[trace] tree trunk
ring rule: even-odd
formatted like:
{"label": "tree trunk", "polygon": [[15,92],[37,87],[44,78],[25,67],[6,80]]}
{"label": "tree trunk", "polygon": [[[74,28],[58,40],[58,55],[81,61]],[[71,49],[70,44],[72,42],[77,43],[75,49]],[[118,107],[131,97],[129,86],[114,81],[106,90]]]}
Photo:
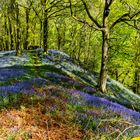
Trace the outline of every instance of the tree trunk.
{"label": "tree trunk", "polygon": [[107,69],[108,67],[108,55],[109,41],[108,43],[109,39],[109,34],[108,19],[108,13],[109,15],[108,10],[109,6],[106,0],[104,11],[103,18],[103,25],[102,38],[103,42],[102,43],[102,59],[101,66],[100,75],[99,84],[99,88],[101,92],[105,92],[106,90],[107,75],[108,71]]}
{"label": "tree trunk", "polygon": [[63,32],[62,35],[63,33],[62,38],[61,45],[63,48],[65,44],[66,34],[66,25],[65,20],[63,24],[64,24],[63,27],[64,25],[63,30]]}
{"label": "tree trunk", "polygon": [[15,49],[14,48],[13,35],[11,21],[9,17],[8,18],[9,30],[9,39],[10,45],[9,43],[10,49],[11,50]]}
{"label": "tree trunk", "polygon": [[108,57],[108,45],[109,47],[108,43],[108,39],[109,33],[107,28],[106,30],[102,32],[103,43],[102,46],[102,60],[100,74],[99,84],[99,88],[101,92],[105,92],[106,90],[107,75],[107,71]]}
{"label": "tree trunk", "polygon": [[27,7],[26,10],[26,32],[25,36],[24,49],[27,50],[28,48],[28,40],[29,32],[28,34],[29,24],[29,11],[30,11]]}
{"label": "tree trunk", "polygon": [[137,72],[137,84],[136,93],[140,95],[140,67]]}
{"label": "tree trunk", "polygon": [[135,93],[140,95],[140,69],[136,69],[135,72],[134,79],[133,90]]}
{"label": "tree trunk", "polygon": [[5,14],[4,19],[4,25],[5,33],[4,42],[5,46],[4,44],[4,50],[9,50],[8,41],[8,31],[7,22],[7,18]]}
{"label": "tree trunk", "polygon": [[20,41],[19,32],[19,8],[17,3],[16,5],[16,55],[19,55],[20,53],[20,48],[19,39]]}
{"label": "tree trunk", "polygon": [[48,50],[48,23],[47,10],[44,11],[44,15],[43,28],[43,49],[46,54]]}
{"label": "tree trunk", "polygon": [[40,38],[39,43],[41,48],[42,46],[42,41],[43,33],[42,29],[43,25],[42,20],[40,20]]}
{"label": "tree trunk", "polygon": [[57,34],[57,49],[60,50],[61,46],[61,40],[60,29],[59,25],[58,28],[56,24]]}

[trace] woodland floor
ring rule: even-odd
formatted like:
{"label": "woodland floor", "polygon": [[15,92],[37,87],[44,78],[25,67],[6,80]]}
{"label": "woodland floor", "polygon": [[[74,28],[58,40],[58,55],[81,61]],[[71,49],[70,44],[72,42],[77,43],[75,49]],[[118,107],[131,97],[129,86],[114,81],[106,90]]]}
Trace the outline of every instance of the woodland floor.
{"label": "woodland floor", "polygon": [[[81,75],[76,77],[76,70],[81,68],[77,67],[72,64],[71,65],[68,72],[73,68],[71,74],[66,73],[66,69],[60,68],[59,69],[53,65],[53,61],[45,61],[45,57],[43,60],[47,65],[42,64],[35,54],[28,56],[23,56],[19,58],[15,57],[13,52],[9,53],[0,53],[0,65],[1,63],[0,72],[0,94],[1,92],[0,101],[0,139],[3,140],[116,140],[129,140],[134,137],[138,137],[140,133],[140,113],[125,107],[116,103],[111,102],[103,98],[97,96],[99,93],[97,89],[91,86],[82,80],[81,81],[82,77],[86,81],[90,80]],[[96,75],[91,82],[96,85]],[[64,57],[69,57],[63,54],[62,54]],[[77,72],[80,74],[80,71]]]}

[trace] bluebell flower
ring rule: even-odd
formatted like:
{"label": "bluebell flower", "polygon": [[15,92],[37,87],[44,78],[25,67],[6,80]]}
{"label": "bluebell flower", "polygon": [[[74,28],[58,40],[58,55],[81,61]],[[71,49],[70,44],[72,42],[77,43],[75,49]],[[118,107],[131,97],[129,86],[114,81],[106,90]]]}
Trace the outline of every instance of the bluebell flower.
{"label": "bluebell flower", "polygon": [[0,71],[0,81],[7,81],[12,78],[19,78],[23,76],[27,76],[29,74],[23,69],[9,68],[1,68]]}
{"label": "bluebell flower", "polygon": [[134,122],[135,123],[140,124],[140,113],[127,108],[123,106],[116,103],[114,103],[103,98],[93,96],[86,93],[75,90],[70,90],[70,92],[76,95],[75,98],[78,95],[84,98],[81,100],[86,101],[84,102],[88,105],[96,106],[97,107],[102,108],[107,111],[112,111],[116,113],[118,113],[124,118],[128,120],[130,120]]}
{"label": "bluebell flower", "polygon": [[3,96],[8,96],[10,94],[24,93],[27,94],[27,93],[34,94],[36,93],[37,95],[36,91],[33,90],[33,86],[40,87],[42,87],[46,85],[47,81],[47,80],[40,78],[32,78],[30,79],[21,81],[21,82],[16,83],[12,85],[1,86],[0,89],[0,95]]}

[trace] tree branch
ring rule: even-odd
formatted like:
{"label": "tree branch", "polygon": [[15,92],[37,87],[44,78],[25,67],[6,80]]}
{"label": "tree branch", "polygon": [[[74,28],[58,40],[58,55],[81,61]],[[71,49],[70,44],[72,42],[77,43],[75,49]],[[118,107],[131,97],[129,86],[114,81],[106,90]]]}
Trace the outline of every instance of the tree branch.
{"label": "tree branch", "polygon": [[[137,16],[140,14],[140,11],[139,11],[135,13],[131,16],[130,17],[130,13],[126,13],[124,14],[113,23],[110,28],[111,29],[117,24],[121,22],[124,22],[129,25],[127,21],[131,21]],[[130,25],[132,26],[131,23]],[[134,21],[136,21],[135,19]]]}
{"label": "tree branch", "polygon": [[128,14],[130,13],[126,13],[124,14],[119,18],[111,25],[110,29],[114,28],[115,25],[127,19],[124,18],[130,15]]}
{"label": "tree branch", "polygon": [[73,14],[72,7],[72,3],[71,0],[69,0],[70,6],[71,17]]}
{"label": "tree branch", "polygon": [[127,25],[132,27],[137,30],[140,30],[136,25],[135,27],[135,22],[134,20],[134,25],[131,24],[126,21],[123,22],[127,24]]}
{"label": "tree branch", "polygon": [[104,28],[99,28],[95,26],[92,25],[86,21],[80,19],[75,16],[73,16],[71,17],[81,23],[88,25],[90,27],[95,29],[96,30],[102,31],[103,29]]}
{"label": "tree branch", "polygon": [[102,28],[102,27],[98,22],[95,18],[94,20],[94,18],[91,14],[85,1],[83,0],[81,0],[85,8],[86,12],[88,16],[91,20],[92,21],[93,21],[98,28]]}
{"label": "tree branch", "polygon": [[61,9],[60,9],[53,12],[49,15],[48,14],[48,18],[49,18],[53,15],[60,12],[61,11],[65,10],[65,8]]}
{"label": "tree branch", "polygon": [[114,0],[110,0],[108,4],[108,7],[110,7]]}

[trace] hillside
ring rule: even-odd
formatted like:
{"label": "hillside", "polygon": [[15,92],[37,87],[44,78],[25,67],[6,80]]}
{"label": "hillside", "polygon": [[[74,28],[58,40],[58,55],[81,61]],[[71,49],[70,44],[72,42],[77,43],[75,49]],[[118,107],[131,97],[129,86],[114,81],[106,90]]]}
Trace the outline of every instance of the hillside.
{"label": "hillside", "polygon": [[139,136],[140,130],[139,126],[140,124],[140,97],[125,87],[120,83],[112,79],[108,78],[107,85],[107,92],[104,94],[98,91],[97,85],[98,79],[98,73],[94,72],[90,72],[77,65],[70,56],[62,52],[55,50],[49,50],[47,55],[43,55],[42,49],[38,49],[36,50],[26,51],[19,57],[15,56],[15,51],[0,52],[0,101],[0,106],[1,110],[0,115],[1,116],[0,123],[0,138],[8,140],[13,139],[20,140],[18,139],[51,140],[83,140],[81,139],[90,140],[107,140],[122,139],[127,140]]}

